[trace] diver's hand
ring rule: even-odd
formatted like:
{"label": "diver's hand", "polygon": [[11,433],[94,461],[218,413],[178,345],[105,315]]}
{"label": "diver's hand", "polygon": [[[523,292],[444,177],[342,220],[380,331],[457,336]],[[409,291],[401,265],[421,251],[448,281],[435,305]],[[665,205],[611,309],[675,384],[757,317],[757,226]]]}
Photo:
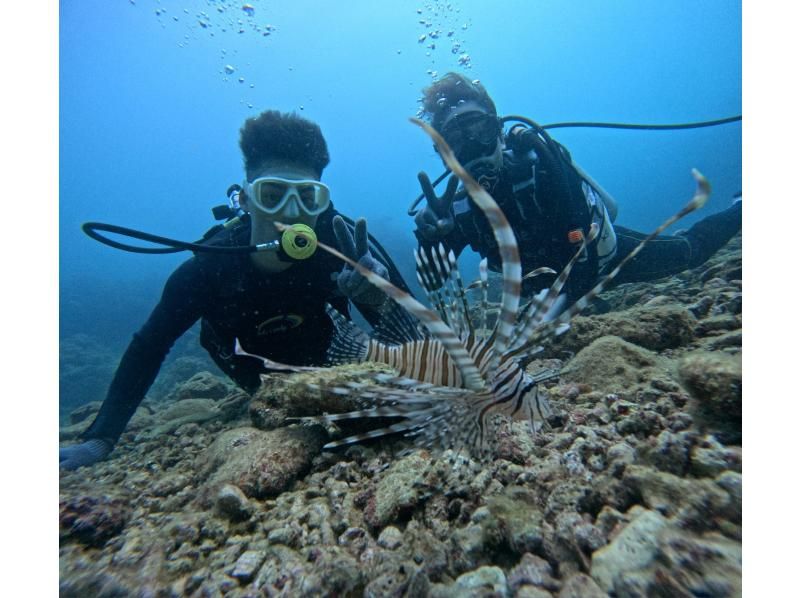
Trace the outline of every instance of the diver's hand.
{"label": "diver's hand", "polygon": [[441,197],[437,196],[428,176],[423,172],[419,172],[418,178],[427,202],[427,206],[415,215],[415,223],[421,236],[430,241],[442,240],[455,226],[452,207],[458,184],[457,176],[451,176],[445,191]]}
{"label": "diver's hand", "polygon": [[[347,257],[380,276],[388,279],[388,269],[380,262],[371,256],[368,245],[367,224],[365,218],[359,218],[355,224],[355,238],[341,217],[337,215],[333,220],[334,231],[340,251]],[[337,286],[344,295],[353,301],[367,305],[381,305],[387,296],[349,265],[345,265],[341,272],[337,276]]]}
{"label": "diver's hand", "polygon": [[109,442],[99,439],[93,439],[76,445],[60,448],[59,455],[61,469],[73,470],[79,467],[91,465],[107,456],[112,451],[112,446]]}

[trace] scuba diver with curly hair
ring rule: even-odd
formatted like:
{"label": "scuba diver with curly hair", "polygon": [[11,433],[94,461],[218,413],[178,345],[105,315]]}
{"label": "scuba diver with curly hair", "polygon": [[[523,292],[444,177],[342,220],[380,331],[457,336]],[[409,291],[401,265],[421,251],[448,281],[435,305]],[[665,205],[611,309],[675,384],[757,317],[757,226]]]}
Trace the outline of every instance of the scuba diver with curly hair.
{"label": "scuba diver with curly hair", "polygon": [[199,251],[170,274],[158,303],[125,351],[100,410],[78,444],[60,449],[60,466],[68,470],[96,462],[110,453],[155,379],[163,361],[176,340],[200,320],[200,342],[218,366],[244,390],[252,394],[260,385],[261,363],[235,353],[235,339],[244,347],[278,362],[296,365],[324,365],[334,326],[326,312],[326,303],[348,316],[350,300],[371,325],[379,321],[387,297],[351,267],[323,251],[298,257],[288,254],[275,222],[311,228],[321,242],[338,246],[345,255],[403,288],[407,287],[387,255],[382,262],[372,256],[364,219],[350,229],[331,203],[329,188],[319,180],[329,161],[327,144],[318,125],[297,115],[270,111],[246,120],[240,131],[240,143],[246,176],[238,202],[245,213],[239,226],[223,227],[203,242],[210,247],[276,246],[279,250],[231,254]]}
{"label": "scuba diver with curly hair", "polygon": [[[602,274],[607,273],[646,236],[641,233],[615,224],[617,203],[594,181],[574,163],[566,149],[550,137],[544,129],[528,119],[512,118],[524,122],[504,131],[493,101],[481,83],[451,72],[423,90],[423,115],[450,145],[458,159],[470,173],[495,199],[509,220],[518,241],[524,274],[546,265],[560,273],[594,222],[599,228],[599,233],[567,281],[562,308],[573,302],[591,288]],[[487,259],[489,268],[497,271],[501,265],[497,245],[487,220],[452,175],[443,194],[438,197],[428,176],[421,171],[418,176],[427,205],[415,215],[415,234],[421,247],[428,249],[441,242],[458,256],[467,245]],[[741,230],[741,200],[735,200],[730,208],[702,219],[682,234],[657,236],[617,277],[615,284],[650,280],[674,274],[701,265]],[[543,274],[524,281],[523,292],[530,295],[553,281]]]}

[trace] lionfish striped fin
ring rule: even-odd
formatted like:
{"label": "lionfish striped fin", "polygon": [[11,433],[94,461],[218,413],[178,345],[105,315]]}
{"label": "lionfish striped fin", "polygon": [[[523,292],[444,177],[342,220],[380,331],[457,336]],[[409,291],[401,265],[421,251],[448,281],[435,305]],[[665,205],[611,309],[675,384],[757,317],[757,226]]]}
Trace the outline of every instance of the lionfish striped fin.
{"label": "lionfish striped fin", "polygon": [[711,190],[708,180],[696,169],[692,169],[692,175],[696,182],[695,193],[690,201],[678,212],[665,221],[644,239],[626,256],[622,259],[618,265],[593,288],[576,302],[576,303],[557,319],[563,322],[567,322],[576,314],[585,309],[597,295],[607,288],[625,265],[639,254],[646,244],[674,223],[692,212],[704,206],[709,197]]}
{"label": "lionfish striped fin", "polygon": [[434,280],[430,269],[427,265],[427,256],[422,250],[414,249],[414,255],[417,266],[416,271],[417,278],[420,285],[425,291],[429,304],[435,307],[436,310],[448,325],[443,302],[440,293],[438,293],[438,289],[441,283]]}
{"label": "lionfish striped fin", "polygon": [[697,169],[692,169],[692,175],[696,182],[696,188],[694,196],[681,210],[669,218],[646,237],[607,275],[600,280],[595,286],[558,317],[536,328],[530,336],[525,345],[515,350],[515,355],[538,344],[547,338],[554,336],[567,329],[572,318],[586,308],[596,296],[608,287],[624,266],[640,252],[648,242],[660,234],[672,224],[694,211],[702,207],[707,202],[711,189],[707,179]]}
{"label": "lionfish striped fin", "polygon": [[518,247],[514,233],[505,215],[494,200],[461,165],[446,142],[436,130],[420,119],[410,118],[411,122],[423,128],[434,141],[441,156],[449,168],[461,180],[472,199],[485,215],[492,229],[498,248],[502,263],[503,285],[503,294],[501,311],[497,326],[497,334],[493,350],[492,369],[506,349],[516,321],[521,289],[521,265]]}
{"label": "lionfish striped fin", "polygon": [[[530,297],[527,304],[521,310],[522,314],[530,313],[534,310],[541,310],[543,299],[547,293],[547,288],[537,294]],[[535,269],[523,276],[523,281],[534,278],[541,275],[548,274],[557,274],[557,272],[551,268],[547,267],[540,267]],[[525,327],[524,315],[518,321],[515,330],[515,334],[510,344],[512,348],[516,347],[518,344],[517,340]]]}
{"label": "lionfish striped fin", "polygon": [[250,357],[261,360],[266,370],[277,371],[300,372],[309,372],[318,371],[324,368],[313,366],[300,366],[285,364],[271,360],[268,358],[250,353],[244,350],[238,338],[236,338],[235,341],[234,354],[236,355]]}
{"label": "lionfish striped fin", "polygon": [[460,303],[459,311],[464,324],[462,334],[469,335],[475,331],[472,324],[465,290],[454,252],[450,250],[447,255],[450,266],[451,279],[454,281],[455,290],[455,294]]}
{"label": "lionfish striped fin", "polygon": [[[374,285],[381,289],[392,299],[401,305],[413,315],[427,328],[431,335],[441,343],[461,374],[465,387],[472,390],[479,390],[485,388],[485,381],[469,353],[456,333],[441,319],[437,313],[421,304],[410,295],[375,273],[347,257],[336,249],[318,241],[318,247],[346,262]],[[275,226],[282,232],[288,228],[284,223],[274,222]]]}
{"label": "lionfish striped fin", "polygon": [[539,267],[524,275],[522,279],[524,281],[530,278],[533,278],[540,275],[547,274],[557,274],[557,272],[551,268],[547,267]]}
{"label": "lionfish striped fin", "polygon": [[444,294],[445,302],[451,322],[451,326],[456,333],[461,337],[464,329],[463,314],[459,308],[455,286],[453,280],[453,273],[447,252],[441,242],[437,247],[438,256],[435,262],[439,276],[443,278],[444,283],[441,288]]}
{"label": "lionfish striped fin", "polygon": [[454,308],[454,300],[452,295],[449,271],[449,264],[446,260],[444,246],[440,244],[432,248],[429,257],[422,253],[421,257],[424,269],[428,270],[428,279],[437,281],[437,287],[428,289],[438,297],[442,309],[439,313],[456,334],[460,336],[461,326],[458,313]]}
{"label": "lionfish striped fin", "polygon": [[326,302],[325,309],[334,326],[334,330],[330,344],[327,351],[326,358],[328,364],[342,364],[362,361],[366,356],[369,338],[363,331]]}
{"label": "lionfish striped fin", "polygon": [[411,314],[394,301],[386,301],[380,309],[380,317],[373,329],[372,340],[391,345],[399,345],[417,340],[421,340],[427,337],[426,331]]}
{"label": "lionfish striped fin", "polygon": [[446,250],[440,243],[437,248],[431,250],[430,258],[423,249],[419,248],[414,252],[418,268],[418,279],[423,286],[432,305],[436,306],[441,316],[461,338],[465,338],[472,330],[465,293],[454,253]]}
{"label": "lionfish striped fin", "polygon": [[599,231],[599,227],[596,223],[592,223],[589,233],[582,241],[578,249],[550,287],[543,299],[539,300],[535,297],[529,304],[518,322],[514,337],[509,345],[514,355],[514,350],[524,346],[535,329],[543,320],[555,303],[575,264],[585,252],[589,243],[595,239]]}
{"label": "lionfish striped fin", "polygon": [[[478,315],[480,319],[478,323],[476,324],[475,329],[481,331],[488,327],[488,320],[487,316],[488,312],[488,260],[484,258],[480,261],[479,268],[479,282],[481,293],[479,311]],[[487,336],[484,332],[483,337]]]}
{"label": "lionfish striped fin", "polygon": [[408,437],[419,437],[417,443],[430,448],[440,448],[450,436],[443,431],[457,430],[469,425],[468,397],[472,394],[470,390],[441,387],[414,381],[404,387],[392,386],[397,381],[404,381],[408,379],[388,376],[382,379],[373,372],[364,372],[374,383],[352,385],[348,388],[338,387],[326,390],[343,395],[349,395],[361,401],[366,399],[372,407],[343,413],[291,418],[289,420],[323,424],[359,419],[382,417],[397,417],[402,419],[388,426],[353,435],[327,443],[323,448],[328,449],[394,434],[403,434]]}

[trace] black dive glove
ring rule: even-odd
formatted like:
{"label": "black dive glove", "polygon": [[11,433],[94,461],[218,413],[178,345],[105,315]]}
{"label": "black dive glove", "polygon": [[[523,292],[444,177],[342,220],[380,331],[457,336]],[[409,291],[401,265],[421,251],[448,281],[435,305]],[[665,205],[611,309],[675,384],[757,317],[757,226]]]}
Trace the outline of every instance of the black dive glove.
{"label": "black dive glove", "polygon": [[59,454],[60,464],[60,468],[68,470],[73,470],[79,467],[91,465],[107,456],[112,451],[112,446],[109,442],[99,439],[92,439],[76,445],[60,448]]}
{"label": "black dive glove", "polygon": [[[371,256],[368,245],[367,224],[365,218],[359,218],[355,224],[355,238],[341,216],[336,215],[333,220],[334,231],[340,251],[347,257],[385,279],[388,279],[388,269],[380,262]],[[385,294],[349,265],[345,265],[341,272],[336,277],[337,285],[340,291],[352,301],[366,305],[381,305],[386,298]]]}
{"label": "black dive glove", "polygon": [[439,241],[452,231],[455,225],[452,207],[459,181],[456,176],[451,176],[449,180],[445,191],[441,197],[437,196],[428,176],[423,172],[419,172],[418,178],[427,202],[427,206],[416,214],[415,221],[419,235],[429,242]]}

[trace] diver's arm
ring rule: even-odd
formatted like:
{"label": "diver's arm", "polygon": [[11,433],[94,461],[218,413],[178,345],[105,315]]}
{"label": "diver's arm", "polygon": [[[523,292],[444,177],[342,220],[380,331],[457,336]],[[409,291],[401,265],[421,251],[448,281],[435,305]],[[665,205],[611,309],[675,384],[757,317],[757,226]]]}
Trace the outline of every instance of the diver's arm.
{"label": "diver's arm", "polygon": [[81,436],[85,439],[100,439],[114,445],[123,431],[155,379],[165,358],[175,341],[187,331],[201,316],[204,293],[200,292],[202,277],[196,258],[192,258],[179,267],[168,279],[159,302],[142,328],[135,334],[121,360],[100,410],[92,424]]}

